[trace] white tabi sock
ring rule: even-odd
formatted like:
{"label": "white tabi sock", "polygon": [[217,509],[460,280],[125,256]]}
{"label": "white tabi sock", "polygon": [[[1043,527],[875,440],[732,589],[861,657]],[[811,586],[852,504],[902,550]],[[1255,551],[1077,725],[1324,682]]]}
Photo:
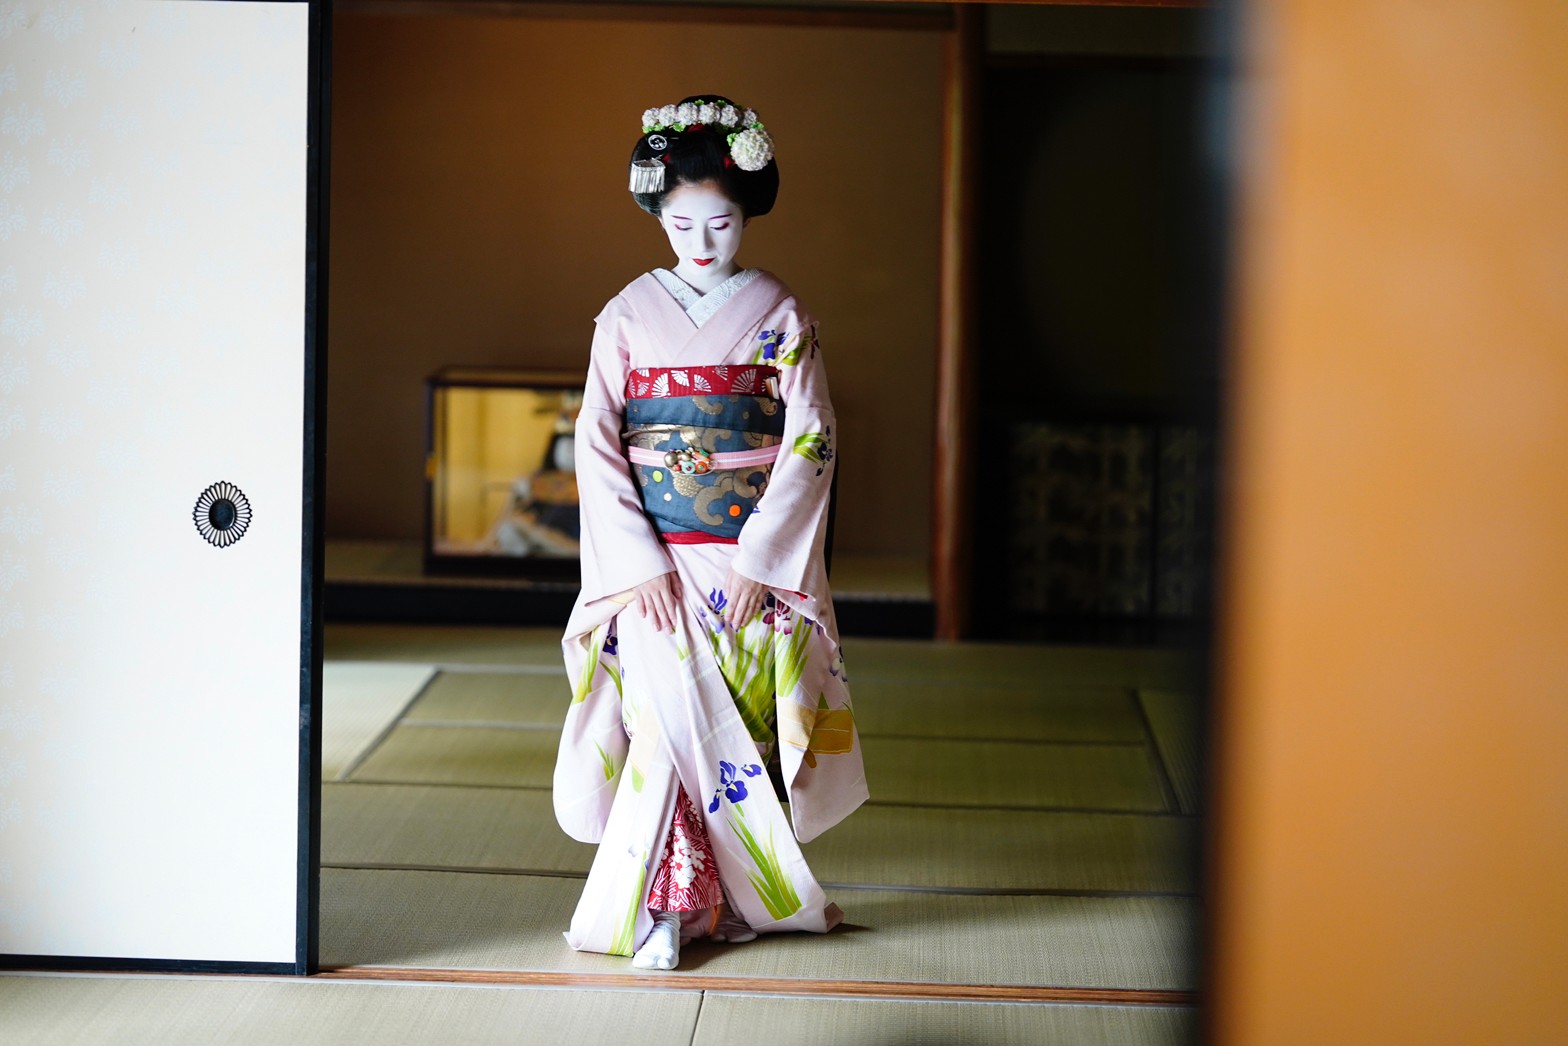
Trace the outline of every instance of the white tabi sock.
{"label": "white tabi sock", "polygon": [[759,935],[735,911],[733,907],[726,902],[719,920],[709,936],[711,940],[732,943],[743,943],[754,939]]}
{"label": "white tabi sock", "polygon": [[680,915],[673,912],[655,911],[654,916],[654,926],[643,944],[632,957],[632,965],[637,968],[666,970],[673,969],[678,963],[680,943]]}

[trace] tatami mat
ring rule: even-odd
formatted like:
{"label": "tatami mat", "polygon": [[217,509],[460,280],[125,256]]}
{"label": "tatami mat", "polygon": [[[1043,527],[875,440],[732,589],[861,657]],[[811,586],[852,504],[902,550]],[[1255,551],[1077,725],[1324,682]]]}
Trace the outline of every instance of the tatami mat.
{"label": "tatami mat", "polygon": [[[982,643],[943,644],[920,641],[848,637],[843,644],[853,686],[856,678],[981,683],[1019,683],[1034,687],[1086,684],[1183,690],[1197,688],[1198,653],[1186,649]],[[398,661],[441,664],[560,666],[560,629],[457,626],[330,624],[325,631],[326,656],[336,659]]]}
{"label": "tatami mat", "polygon": [[342,1046],[353,1043],[420,1046],[436,1043],[475,1046],[579,1044],[685,1046],[690,1042],[702,997],[693,991],[623,992],[509,988],[461,985],[403,985],[202,977],[0,976],[0,1031],[7,1046],[90,1046],[108,1044],[271,1046]]}
{"label": "tatami mat", "polygon": [[724,1046],[757,1040],[757,1029],[766,1028],[768,1046],[814,1046],[818,1044],[854,1044],[858,1046],[985,1046],[996,1044],[1043,1046],[1174,1046],[1196,1040],[1196,1010],[1178,1007],[903,1001],[848,999],[787,999],[709,992],[704,999],[692,1046]]}
{"label": "tatami mat", "polygon": [[408,713],[409,719],[482,722],[558,726],[563,723],[571,700],[571,687],[563,669],[560,673],[544,674],[528,673],[443,671],[438,674]]}
{"label": "tatami mat", "polygon": [[844,641],[846,665],[850,674],[852,692],[857,682],[874,678],[971,683],[1015,683],[1037,688],[1070,684],[1089,684],[1177,689],[1194,689],[1199,661],[1196,652],[1181,649],[977,643],[948,643],[851,637]]}
{"label": "tatami mat", "polygon": [[[804,848],[813,871],[823,882],[968,890],[1044,890],[1171,893],[1195,892],[1194,860],[1198,823],[1190,818],[1052,812],[932,809],[868,806]],[[405,865],[586,874],[595,848],[571,840],[556,826],[548,790],[341,784],[323,788],[323,861],[330,865]]]}
{"label": "tatami mat", "polygon": [[[779,978],[1001,984],[1188,990],[1195,986],[1192,945],[1197,902],[1187,898],[1090,898],[1047,896],[969,896],[906,892],[842,891],[834,896],[847,913],[846,924],[825,937],[808,934],[769,934],[739,947],[696,943],[683,950],[679,969],[649,976],[672,983],[690,974]],[[578,879],[456,873],[323,869],[321,959],[328,966],[373,965],[474,969],[631,972],[626,958],[572,951],[561,938],[584,883]]]}
{"label": "tatami mat", "polygon": [[1157,747],[1178,798],[1181,810],[1187,813],[1199,813],[1202,807],[1201,728],[1200,699],[1196,693],[1144,689],[1139,695],[1147,714]]}
{"label": "tatami mat", "polygon": [[551,787],[560,734],[554,730],[508,729],[477,727],[422,726],[405,724],[396,727],[351,776],[352,780],[410,783],[440,783],[545,788]]}
{"label": "tatami mat", "polygon": [[1162,812],[1166,806],[1143,746],[953,741],[867,737],[864,741],[866,774],[874,802],[1027,808],[1038,807]]}
{"label": "tatami mat", "polygon": [[[1143,746],[953,741],[867,737],[863,741],[867,776],[875,802],[1022,808],[1164,811],[1165,803]],[[417,784],[430,783],[550,788],[558,743],[555,731],[449,726],[417,726],[406,723],[397,727],[351,776],[351,780]]]}
{"label": "tatami mat", "polygon": [[[1006,645],[951,645],[851,638],[845,646],[873,801],[805,849],[813,870],[847,914],[847,923],[830,935],[767,935],[743,946],[689,944],[676,971],[645,974],[650,988],[674,989],[689,976],[1171,990],[1195,988],[1196,852],[1201,821],[1175,812],[1196,810],[1198,773],[1194,707],[1196,657],[1176,650]],[[361,716],[360,743],[335,765],[355,765],[349,781],[323,787],[321,957],[323,964],[515,971],[630,973],[627,959],[573,951],[562,940],[595,849],[567,838],[554,821],[550,790],[559,732],[569,697],[556,630],[331,626],[327,656],[354,660],[363,681],[380,669],[406,687]],[[789,999],[710,992],[681,1040],[717,1044],[768,1027],[777,1042],[969,1042],[1160,1043],[1191,1040],[1192,1011],[1168,1007]],[[581,1026],[564,1008],[556,1028]],[[536,989],[511,989],[531,1001]]]}
{"label": "tatami mat", "polygon": [[[1050,740],[1142,741],[1145,732],[1131,688],[1091,685],[973,685],[964,683],[878,680],[875,676],[853,682],[852,692],[861,733],[958,738],[1004,738]],[[564,721],[571,693],[565,674],[440,671],[408,714],[410,719],[558,725]]]}
{"label": "tatami mat", "polygon": [[434,670],[427,665],[342,661],[333,660],[323,664],[322,780],[332,781],[355,761],[398,716],[432,676]]}
{"label": "tatami mat", "polygon": [[1011,684],[885,680],[872,675],[856,675],[850,685],[857,723],[863,735],[904,735],[940,738],[986,738],[997,739],[1142,741],[1143,729],[1130,688],[1094,685],[1056,686],[1035,681],[1025,684]]}
{"label": "tatami mat", "polygon": [[815,875],[828,882],[973,890],[1070,890],[1119,892],[1188,893],[1196,890],[1192,861],[1198,841],[1195,819],[1067,812],[929,809],[867,805],[844,823],[803,847]]}
{"label": "tatami mat", "polygon": [[324,786],[322,802],[322,859],[325,864],[401,864],[464,868],[480,867],[586,874],[596,847],[571,840],[556,824],[549,790],[388,785],[340,784]]}

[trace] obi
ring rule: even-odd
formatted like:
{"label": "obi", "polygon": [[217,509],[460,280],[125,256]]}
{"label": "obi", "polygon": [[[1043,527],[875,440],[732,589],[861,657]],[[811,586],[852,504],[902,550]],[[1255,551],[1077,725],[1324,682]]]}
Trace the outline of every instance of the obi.
{"label": "obi", "polygon": [[785,406],[771,393],[776,386],[777,369],[765,366],[726,366],[722,367],[650,368],[634,371],[627,385],[623,437],[629,466],[641,492],[644,509],[665,541],[676,543],[734,542],[765,490],[784,435]]}

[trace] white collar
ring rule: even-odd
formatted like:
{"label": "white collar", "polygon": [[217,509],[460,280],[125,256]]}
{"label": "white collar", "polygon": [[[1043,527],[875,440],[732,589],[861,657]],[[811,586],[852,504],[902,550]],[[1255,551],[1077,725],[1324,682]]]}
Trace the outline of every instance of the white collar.
{"label": "white collar", "polygon": [[653,269],[653,274],[685,311],[696,326],[701,327],[729,298],[762,273],[762,270],[749,268],[740,270],[706,294],[701,294],[667,268]]}

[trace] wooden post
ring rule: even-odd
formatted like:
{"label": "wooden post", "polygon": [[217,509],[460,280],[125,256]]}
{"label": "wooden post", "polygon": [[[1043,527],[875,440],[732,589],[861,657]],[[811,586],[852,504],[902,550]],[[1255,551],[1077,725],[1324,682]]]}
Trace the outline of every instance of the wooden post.
{"label": "wooden post", "polygon": [[974,435],[975,365],[977,342],[975,227],[974,201],[978,165],[980,68],[983,55],[983,9],[966,3],[955,8],[953,29],[949,32],[944,77],[943,157],[939,307],[936,384],[931,573],[937,639],[958,640],[971,633],[972,465],[975,458]]}

